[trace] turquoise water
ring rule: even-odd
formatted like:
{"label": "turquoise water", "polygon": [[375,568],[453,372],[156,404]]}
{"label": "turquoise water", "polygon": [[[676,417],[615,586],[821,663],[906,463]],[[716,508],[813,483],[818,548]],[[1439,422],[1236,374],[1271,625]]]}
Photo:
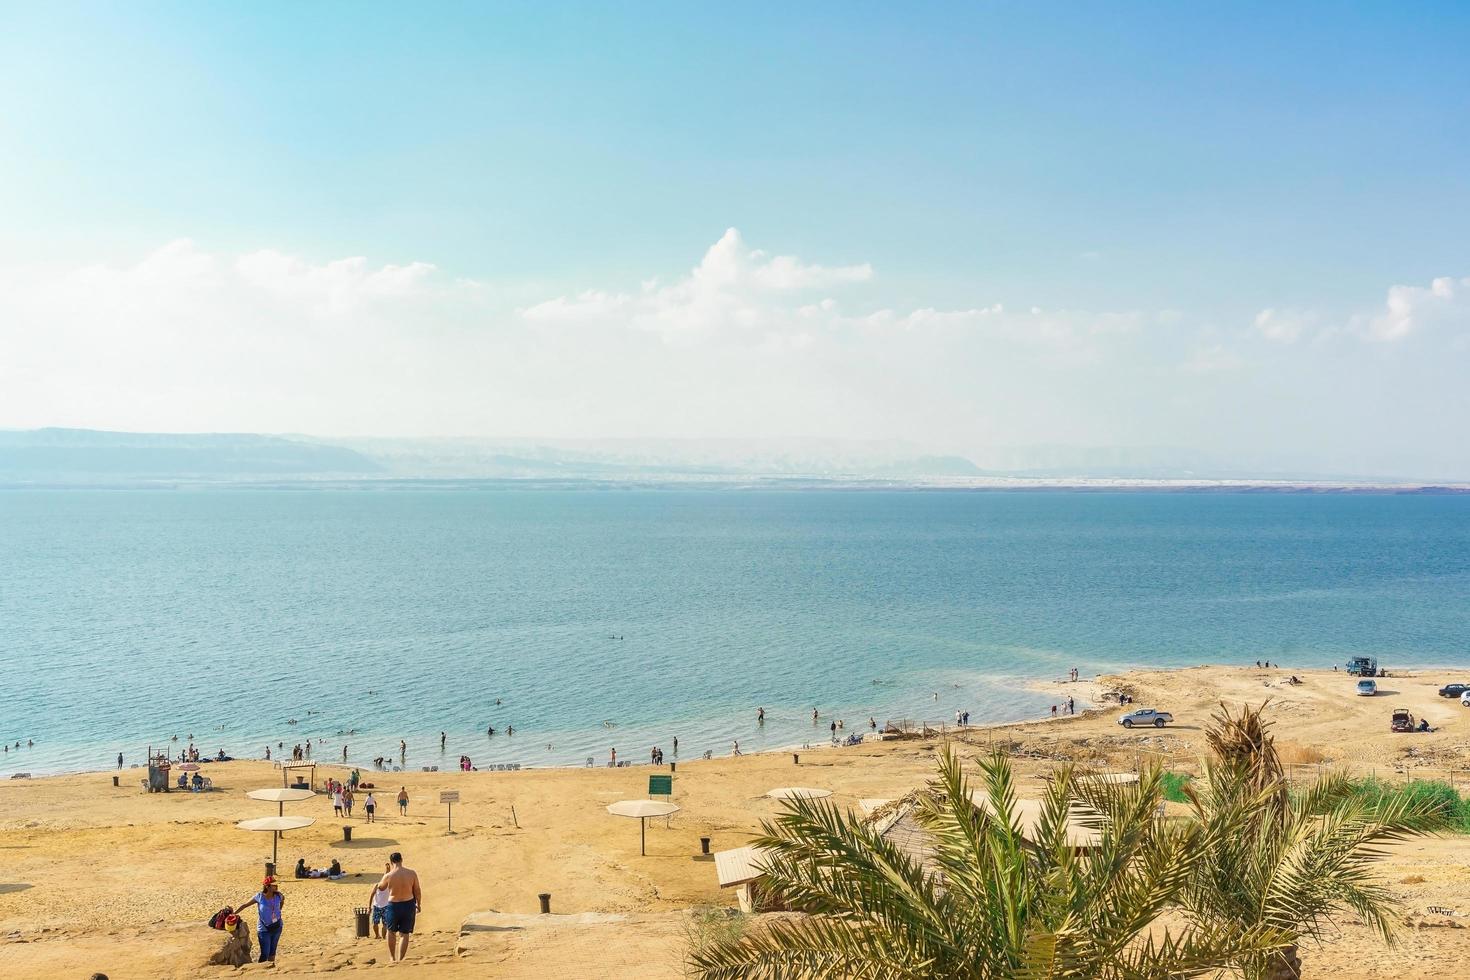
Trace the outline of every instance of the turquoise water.
{"label": "turquoise water", "polygon": [[530,765],[605,760],[610,746],[634,762],[678,736],[681,756],[824,740],[830,717],[863,731],[868,717],[1007,720],[1044,714],[1053,698],[1022,690],[1021,681],[1139,665],[1160,666],[1269,659],[1289,667],[1325,666],[1367,652],[1394,666],[1465,663],[1470,634],[1470,496],[890,492],[201,490],[0,492],[0,738],[37,744],[0,756],[0,773],[108,767],[119,751],[139,762],[148,744],[193,733],[203,751],[259,756],[265,746],[325,737],[315,756],[364,763],[409,741],[408,765],[514,762]]}

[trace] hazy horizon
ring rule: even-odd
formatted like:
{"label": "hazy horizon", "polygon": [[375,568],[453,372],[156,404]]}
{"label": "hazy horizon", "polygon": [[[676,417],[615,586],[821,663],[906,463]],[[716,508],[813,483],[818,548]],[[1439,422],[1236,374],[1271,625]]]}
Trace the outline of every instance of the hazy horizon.
{"label": "hazy horizon", "polygon": [[1005,469],[1065,446],[1077,459],[1246,473],[1470,480],[1470,153],[1470,9],[1455,4],[1358,8],[1321,4],[1194,10],[1126,4],[1068,8],[1064,18],[1027,6],[862,8],[845,4],[621,10],[589,5],[210,7],[166,3],[143,8],[15,7],[0,50],[0,427],[166,432],[314,433],[321,439],[812,441],[895,443]]}

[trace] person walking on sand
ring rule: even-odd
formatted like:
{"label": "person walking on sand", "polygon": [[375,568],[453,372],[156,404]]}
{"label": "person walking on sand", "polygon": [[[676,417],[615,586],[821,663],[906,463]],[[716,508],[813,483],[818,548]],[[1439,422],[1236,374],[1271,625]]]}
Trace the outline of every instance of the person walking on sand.
{"label": "person walking on sand", "polygon": [[616,748],[613,746],[610,750],[610,760],[609,767],[617,768],[617,755]]}
{"label": "person walking on sand", "polygon": [[332,793],[332,800],[334,816],[341,817],[342,815],[344,799],[342,789],[333,782]]}
{"label": "person walking on sand", "polygon": [[422,903],[421,885],[416,872],[403,866],[402,854],[394,851],[389,858],[389,869],[374,888],[378,891],[387,891],[389,898],[385,921],[390,962],[400,962],[406,955],[417,915],[421,911]]}
{"label": "person walking on sand", "polygon": [[267,876],[263,879],[261,891],[234,911],[237,916],[254,904],[258,909],[258,923],[257,936],[260,949],[259,963],[274,962],[283,926],[282,919],[284,896],[278,889],[274,876]]}
{"label": "person walking on sand", "polygon": [[366,820],[367,824],[375,822],[375,817],[376,801],[371,791],[369,791],[364,801]]}
{"label": "person walking on sand", "polygon": [[742,756],[738,740],[734,740],[733,745],[733,749],[732,756]]}
{"label": "person walking on sand", "polygon": [[401,787],[399,794],[397,796],[397,801],[400,812],[400,816],[407,816],[407,811],[409,803],[409,796],[406,791],[406,787]]}
{"label": "person walking on sand", "polygon": [[[385,937],[386,930],[385,925],[386,915],[390,900],[390,895],[388,891],[379,889],[376,884],[372,890],[370,906],[371,910],[372,939],[381,939]],[[385,861],[384,874],[391,873],[393,866]]]}
{"label": "person walking on sand", "polygon": [[[124,758],[122,753],[120,752],[117,757],[117,768],[119,769],[123,768],[124,762]],[[269,755],[267,755],[267,759],[269,759]]]}
{"label": "person walking on sand", "polygon": [[354,796],[350,787],[344,789],[342,795],[344,816],[348,818],[352,817],[352,811],[354,803]]}

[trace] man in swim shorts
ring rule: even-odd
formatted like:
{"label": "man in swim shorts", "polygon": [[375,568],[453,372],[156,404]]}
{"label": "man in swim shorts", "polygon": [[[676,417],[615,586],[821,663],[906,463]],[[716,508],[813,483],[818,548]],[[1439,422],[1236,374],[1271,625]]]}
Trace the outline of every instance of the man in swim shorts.
{"label": "man in swim shorts", "polygon": [[384,918],[386,927],[390,962],[399,962],[406,956],[417,913],[421,910],[421,889],[417,873],[404,867],[401,853],[395,852],[389,856],[389,869],[375,887],[375,891],[384,891],[388,893],[389,902]]}

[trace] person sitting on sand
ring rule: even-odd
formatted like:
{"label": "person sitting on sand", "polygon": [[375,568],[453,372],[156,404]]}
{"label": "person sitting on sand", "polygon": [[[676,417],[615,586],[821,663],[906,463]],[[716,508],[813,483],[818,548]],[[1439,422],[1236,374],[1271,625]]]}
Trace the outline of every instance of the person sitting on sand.
{"label": "person sitting on sand", "polygon": [[304,857],[298,859],[294,869],[294,877],[297,879],[305,879],[309,877],[309,870],[307,869]]}

